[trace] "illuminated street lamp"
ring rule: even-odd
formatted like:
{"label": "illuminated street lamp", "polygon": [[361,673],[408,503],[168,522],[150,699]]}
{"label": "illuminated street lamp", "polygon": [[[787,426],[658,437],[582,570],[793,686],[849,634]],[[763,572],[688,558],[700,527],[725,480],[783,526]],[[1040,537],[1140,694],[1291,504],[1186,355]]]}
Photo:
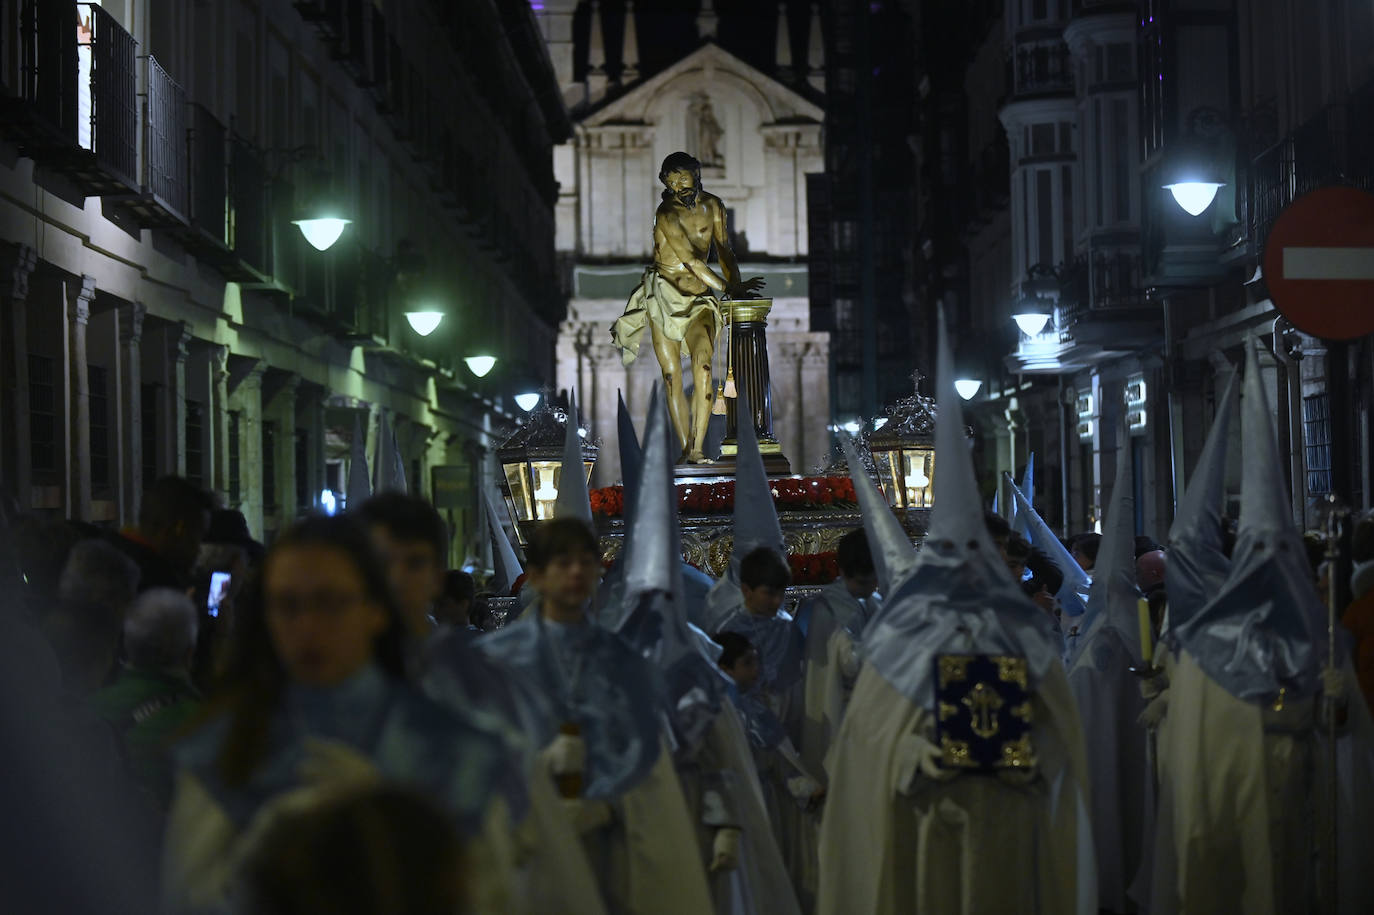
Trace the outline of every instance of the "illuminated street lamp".
{"label": "illuminated street lamp", "polygon": [[957,393],[965,401],[970,400],[977,395],[982,385],[982,381],[978,379],[964,378],[955,380],[954,385]]}
{"label": "illuminated street lamp", "polygon": [[426,337],[435,331],[444,318],[444,313],[438,310],[427,309],[406,312],[405,317],[412,329],[421,337]]}
{"label": "illuminated street lamp", "polygon": [[480,378],[484,377],[491,372],[497,361],[496,357],[488,355],[477,355],[465,357],[465,363],[474,376]]}
{"label": "illuminated street lamp", "polygon": [[[562,478],[562,465],[568,418],[566,411],[545,401],[513,435],[497,449],[496,455],[502,469],[502,489],[511,517],[515,520],[518,538],[523,545],[528,539],[528,528],[538,522],[552,518]],[[579,426],[584,477],[589,480],[599,449]]]}
{"label": "illuminated street lamp", "polygon": [[526,392],[515,395],[514,399],[518,407],[526,412],[532,411],[539,403],[541,396],[539,392]]}
{"label": "illuminated street lamp", "polygon": [[1224,182],[1206,181],[1180,181],[1163,185],[1164,188],[1170,191],[1176,203],[1190,215],[1196,217],[1202,214],[1211,204],[1215,198],[1219,189],[1225,186]]}
{"label": "illuminated street lamp", "polygon": [[313,247],[322,252],[328,250],[339,238],[347,226],[351,224],[351,220],[337,217],[319,217],[292,220],[293,224],[297,226],[305,238]]}

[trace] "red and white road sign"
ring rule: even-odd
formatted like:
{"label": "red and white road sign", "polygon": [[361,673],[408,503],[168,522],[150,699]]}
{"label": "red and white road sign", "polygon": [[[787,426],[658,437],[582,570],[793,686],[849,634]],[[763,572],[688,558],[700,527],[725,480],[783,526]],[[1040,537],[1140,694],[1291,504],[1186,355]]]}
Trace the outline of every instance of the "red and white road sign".
{"label": "red and white road sign", "polygon": [[1275,306],[1301,331],[1328,340],[1348,340],[1374,332],[1374,195],[1349,187],[1323,187],[1299,197],[1280,213],[1268,235],[1263,256],[1263,275]]}

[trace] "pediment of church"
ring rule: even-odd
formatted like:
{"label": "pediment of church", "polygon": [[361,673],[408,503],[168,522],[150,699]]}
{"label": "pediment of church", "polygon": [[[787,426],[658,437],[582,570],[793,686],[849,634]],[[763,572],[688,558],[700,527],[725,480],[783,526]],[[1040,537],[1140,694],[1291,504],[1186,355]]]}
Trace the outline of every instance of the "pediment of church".
{"label": "pediment of church", "polygon": [[756,109],[761,124],[820,124],[824,118],[823,109],[798,91],[750,65],[712,42],[708,42],[678,62],[630,88],[622,94],[611,97],[575,119],[579,126],[589,128],[628,124],[656,124],[669,111],[679,109],[683,99],[709,99],[716,104],[731,99]]}

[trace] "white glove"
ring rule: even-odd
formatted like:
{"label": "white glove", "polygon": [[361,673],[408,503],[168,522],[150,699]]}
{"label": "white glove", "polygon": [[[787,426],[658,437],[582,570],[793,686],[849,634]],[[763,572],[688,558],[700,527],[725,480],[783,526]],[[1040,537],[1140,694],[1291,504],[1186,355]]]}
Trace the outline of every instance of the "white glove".
{"label": "white glove", "polygon": [[308,737],[303,740],[306,756],[297,768],[297,773],[303,782],[313,786],[330,787],[367,784],[381,780],[382,774],[373,761],[354,748],[339,741],[320,738]]}
{"label": "white glove", "polygon": [[1168,705],[1168,696],[1167,691],[1161,693],[1149,702],[1138,718],[1138,723],[1148,730],[1156,730],[1167,713]]}
{"label": "white glove", "polygon": [[1167,690],[1169,683],[1167,675],[1163,671],[1153,676],[1142,678],[1140,682],[1140,691],[1143,698],[1147,700],[1153,700]]}
{"label": "white glove", "polygon": [[1338,703],[1342,702],[1346,699],[1349,688],[1349,681],[1343,669],[1329,665],[1324,667],[1321,674],[1322,688],[1325,695],[1328,699]]}
{"label": "white glove", "polygon": [[804,775],[792,776],[786,780],[786,788],[796,801],[805,805],[817,799],[823,793],[823,789],[819,782],[809,776]]}
{"label": "white glove", "polygon": [[862,657],[854,640],[845,634],[842,638],[838,651],[838,661],[841,675],[849,680],[855,679],[860,672]]}
{"label": "white glove", "polygon": [[561,800],[565,814],[577,834],[590,832],[611,822],[615,814],[609,802],[598,800],[589,800],[578,798]]}
{"label": "white glove", "polygon": [[739,829],[731,827],[723,827],[716,830],[713,845],[713,856],[709,869],[713,873],[724,870],[733,870],[739,867],[739,846],[741,834]]}
{"label": "white glove", "polygon": [[899,767],[899,784],[903,793],[913,793],[920,777],[936,781],[947,781],[952,779],[958,774],[957,770],[941,766],[943,754],[940,748],[919,734],[906,734],[898,741]]}
{"label": "white glove", "polygon": [[554,776],[580,775],[585,771],[586,761],[586,745],[584,739],[579,736],[564,734],[560,734],[542,751]]}

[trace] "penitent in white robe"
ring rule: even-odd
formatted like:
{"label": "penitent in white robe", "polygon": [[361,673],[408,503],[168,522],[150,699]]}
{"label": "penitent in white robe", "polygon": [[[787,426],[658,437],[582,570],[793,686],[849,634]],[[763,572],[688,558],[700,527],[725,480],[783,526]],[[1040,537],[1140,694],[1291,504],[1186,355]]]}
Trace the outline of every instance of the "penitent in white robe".
{"label": "penitent in white robe", "polygon": [[862,601],[851,595],[842,579],[826,586],[799,610],[798,619],[806,622],[804,694],[799,750],[806,768],[818,778],[824,778],[824,763],[839,726],[857,675],[859,640],[864,626],[880,607],[879,597],[871,595]]}
{"label": "penitent in white robe", "polygon": [[906,758],[904,736],[915,734],[934,739],[933,713],[912,703],[871,667],[863,668],[830,758],[830,789],[821,830],[820,915],[1016,915],[1020,913],[1095,913],[1098,907],[1086,804],[1086,772],[1078,716],[1061,666],[1054,664],[1047,671],[1033,695],[1033,737],[1040,775],[1027,786],[1012,785],[992,776],[962,774],[938,783],[918,776],[913,793],[904,793],[916,762]]}
{"label": "penitent in white robe", "polygon": [[1114,912],[1127,912],[1127,891],[1140,869],[1146,841],[1146,803],[1150,793],[1146,733],[1138,720],[1144,706],[1137,677],[1128,670],[1133,662],[1117,630],[1104,624],[1093,628],[1067,675],[1079,711],[1091,779],[1090,798],[1101,908]]}
{"label": "penitent in white robe", "polygon": [[1281,711],[1237,698],[1212,680],[1186,650],[1169,661],[1168,711],[1158,730],[1159,796],[1151,894],[1152,913],[1206,913],[1235,911],[1261,915],[1312,911],[1317,875],[1312,853],[1318,838],[1313,804],[1321,803],[1313,791],[1314,715],[1317,699],[1288,702]]}
{"label": "penitent in white robe", "polygon": [[[708,867],[714,856],[715,833],[720,826],[728,825],[740,830],[739,867],[709,874],[716,915],[797,915],[801,914],[783,858],[773,834],[745,729],[732,703],[724,703],[693,758],[678,770],[689,808],[698,812],[698,831],[701,854]],[[724,796],[714,803],[706,800],[707,789],[718,791]]]}

